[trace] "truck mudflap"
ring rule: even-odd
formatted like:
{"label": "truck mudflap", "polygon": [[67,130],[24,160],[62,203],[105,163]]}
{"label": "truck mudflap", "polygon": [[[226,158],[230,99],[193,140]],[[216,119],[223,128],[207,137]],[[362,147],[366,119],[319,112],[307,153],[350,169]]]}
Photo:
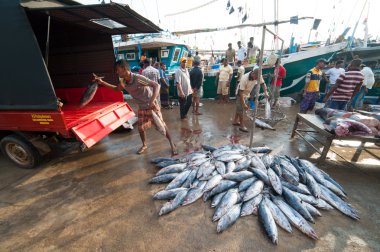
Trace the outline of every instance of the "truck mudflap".
{"label": "truck mudflap", "polygon": [[90,119],[75,126],[71,129],[78,139],[81,141],[89,148],[126,122],[135,116],[134,112],[132,110],[127,103],[119,103],[117,106],[102,112],[102,113]]}

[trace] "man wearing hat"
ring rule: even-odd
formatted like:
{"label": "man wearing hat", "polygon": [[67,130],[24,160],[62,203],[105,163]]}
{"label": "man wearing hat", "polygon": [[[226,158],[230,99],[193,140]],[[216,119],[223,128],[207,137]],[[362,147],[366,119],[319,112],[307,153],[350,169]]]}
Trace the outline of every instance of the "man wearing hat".
{"label": "man wearing hat", "polygon": [[347,104],[355,95],[359,90],[362,84],[364,79],[364,75],[360,71],[360,66],[363,60],[359,59],[355,59],[350,62],[349,68],[347,72],[341,74],[336,81],[335,87],[332,87],[329,92],[324,99],[324,101],[327,101],[331,95],[331,100],[328,105],[328,107],[334,109],[343,110],[347,109]]}
{"label": "man wearing hat", "polygon": [[316,101],[319,97],[319,90],[320,80],[322,79],[323,73],[321,69],[323,69],[328,61],[324,59],[319,59],[317,62],[316,66],[309,71],[306,75],[306,79],[305,80],[306,84],[304,88],[304,97],[300,105],[300,113],[306,113],[309,111],[313,110]]}
{"label": "man wearing hat", "polygon": [[187,118],[187,114],[190,107],[192,103],[192,90],[191,86],[189,73],[186,67],[187,60],[184,56],[180,60],[180,68],[177,69],[175,73],[175,80],[177,88],[179,98],[180,108],[180,118],[183,119]]}

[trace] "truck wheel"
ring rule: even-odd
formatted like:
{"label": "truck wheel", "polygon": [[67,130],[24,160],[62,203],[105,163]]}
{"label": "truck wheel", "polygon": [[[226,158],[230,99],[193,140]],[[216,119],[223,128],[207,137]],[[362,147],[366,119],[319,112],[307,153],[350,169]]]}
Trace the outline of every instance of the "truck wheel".
{"label": "truck wheel", "polygon": [[38,165],[41,160],[41,156],[38,151],[29,141],[25,139],[20,136],[13,134],[15,135],[10,135],[3,138],[0,142],[1,152],[6,156],[13,162],[22,168],[29,169],[33,168]]}

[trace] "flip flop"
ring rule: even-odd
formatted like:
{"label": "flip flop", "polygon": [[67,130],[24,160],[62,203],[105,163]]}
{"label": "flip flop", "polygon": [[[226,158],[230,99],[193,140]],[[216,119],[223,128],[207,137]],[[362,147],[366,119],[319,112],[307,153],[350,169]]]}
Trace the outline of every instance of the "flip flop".
{"label": "flip flop", "polygon": [[232,123],[233,126],[240,126],[240,123]]}
{"label": "flip flop", "polygon": [[142,146],[136,153],[136,154],[140,154],[139,155],[145,152],[147,148],[147,146]]}
{"label": "flip flop", "polygon": [[240,127],[239,130],[243,132],[249,132],[247,128],[245,127]]}

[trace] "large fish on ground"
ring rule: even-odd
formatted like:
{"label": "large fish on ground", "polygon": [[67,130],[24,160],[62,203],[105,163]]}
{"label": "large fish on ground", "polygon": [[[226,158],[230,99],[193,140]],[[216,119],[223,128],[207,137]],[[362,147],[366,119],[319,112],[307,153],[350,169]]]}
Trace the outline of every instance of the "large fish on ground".
{"label": "large fish on ground", "polygon": [[273,243],[277,245],[278,241],[278,233],[276,224],[271,212],[267,206],[264,198],[259,205],[258,211],[258,215],[261,222],[267,234]]}
{"label": "large fish on ground", "polygon": [[159,214],[160,216],[168,213],[174,210],[180,206],[184,200],[187,194],[188,190],[184,190],[184,191],[179,192],[173,200],[166,203],[163,206],[160,210]]}
{"label": "large fish on ground", "polygon": [[239,204],[237,204],[230,208],[228,212],[219,219],[217,226],[217,232],[219,233],[223,231],[229,227],[236,222],[236,220],[240,217],[241,207],[241,203]]}

